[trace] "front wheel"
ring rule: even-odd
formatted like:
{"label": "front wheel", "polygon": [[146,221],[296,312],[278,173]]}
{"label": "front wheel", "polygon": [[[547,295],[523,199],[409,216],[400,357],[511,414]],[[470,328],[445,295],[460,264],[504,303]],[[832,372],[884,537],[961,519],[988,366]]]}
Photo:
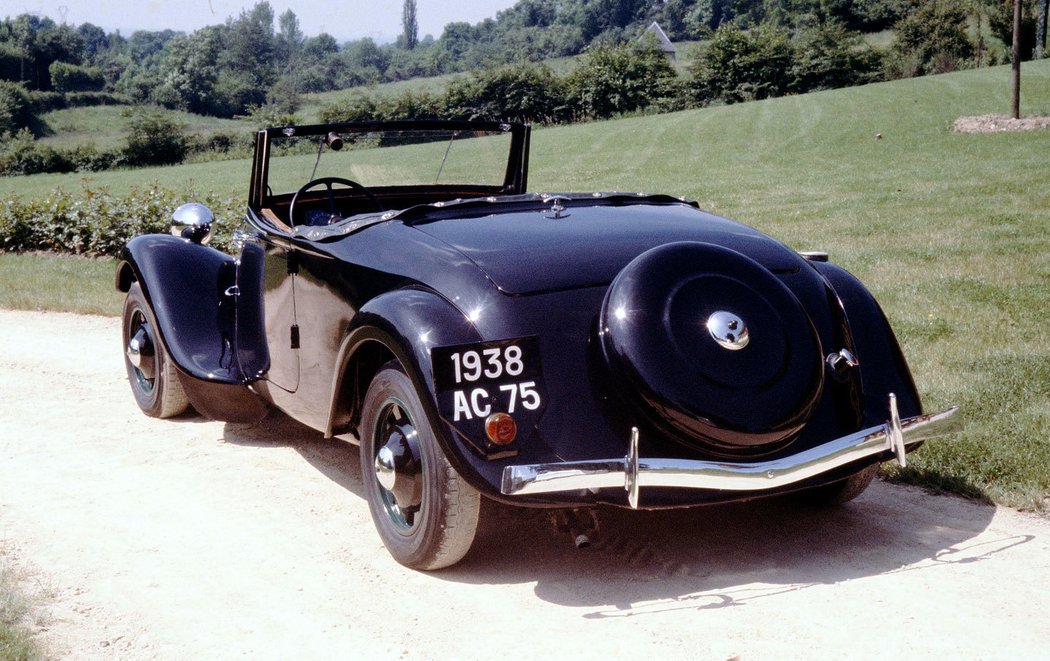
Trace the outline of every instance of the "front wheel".
{"label": "front wheel", "polygon": [[122,334],[126,370],[133,395],[141,411],[150,417],[167,418],[181,414],[187,410],[189,403],[160,335],[156,319],[139,283],[134,281],[128,292],[123,309]]}
{"label": "front wheel", "polygon": [[385,546],[399,563],[415,569],[432,570],[454,565],[469,551],[478,527],[481,495],[463,479],[449,463],[439,445],[410,379],[397,363],[389,363],[375,376],[364,398],[360,445],[361,468],[365,490],[374,523]]}

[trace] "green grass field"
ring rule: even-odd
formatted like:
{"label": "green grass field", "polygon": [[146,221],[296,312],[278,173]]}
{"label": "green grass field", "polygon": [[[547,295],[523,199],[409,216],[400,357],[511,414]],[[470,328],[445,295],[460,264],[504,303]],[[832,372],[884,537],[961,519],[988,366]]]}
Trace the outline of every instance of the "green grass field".
{"label": "green grass field", "polygon": [[[43,114],[40,119],[49,128],[49,135],[42,138],[41,142],[57,147],[67,148],[83,144],[92,143],[100,149],[118,148],[126,143],[129,126],[134,117],[134,108],[127,106],[92,106],[57,110]],[[252,122],[245,120],[235,120],[201,116],[179,111],[154,109],[158,113],[183,126],[186,132],[192,134],[207,135],[219,132],[251,132]]]}
{"label": "green grass field", "polygon": [[[893,477],[1025,508],[1040,509],[1050,503],[1050,170],[1050,132],[957,135],[948,129],[956,117],[1007,111],[1009,68],[999,67],[730,106],[534,131],[530,189],[537,191],[621,190],[666,192],[697,199],[705,209],[752,224],[799,250],[824,249],[873,290],[896,329],[929,410],[961,403],[968,421],[965,431],[951,440],[932,441],[912,456],[909,469],[889,469]],[[0,197],[44,195],[59,186],[75,191],[85,182],[117,192],[145,181],[244,196],[247,185],[248,162],[234,161],[127,172],[0,179]],[[1022,113],[1050,115],[1050,60],[1025,65],[1022,80]],[[85,289],[110,288],[111,264],[76,266]],[[0,262],[3,290],[18,290],[24,262],[6,262]],[[40,300],[34,288],[23,304],[0,298],[3,307],[63,307],[64,303]],[[119,298],[101,305],[111,314],[119,311]]]}

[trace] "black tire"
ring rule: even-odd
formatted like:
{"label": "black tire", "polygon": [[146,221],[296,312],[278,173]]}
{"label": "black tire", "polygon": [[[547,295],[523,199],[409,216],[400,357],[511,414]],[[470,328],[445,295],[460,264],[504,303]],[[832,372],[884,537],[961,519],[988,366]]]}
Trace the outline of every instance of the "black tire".
{"label": "black tire", "polygon": [[[385,546],[399,563],[414,569],[433,570],[451,566],[463,558],[472,545],[478,526],[481,496],[450,465],[436,439],[410,379],[397,363],[388,363],[375,377],[369,387],[363,403],[360,450],[362,479],[374,523]],[[386,471],[387,486],[381,484],[377,461],[381,450],[400,445],[403,449],[411,446],[410,455],[399,455],[397,471]],[[392,487],[389,480],[401,480]]]}
{"label": "black tire", "polygon": [[860,496],[872,483],[878,472],[880,464],[876,463],[863,469],[844,479],[825,485],[804,491],[799,494],[805,504],[818,507],[834,506],[846,503]]}
{"label": "black tire", "polygon": [[[149,304],[146,300],[139,283],[135,282],[130,286],[123,310],[122,333],[125,364],[132,393],[139,407],[148,417],[167,418],[176,416],[186,411],[189,403],[160,335],[156,319]],[[136,339],[134,348],[131,342]]]}

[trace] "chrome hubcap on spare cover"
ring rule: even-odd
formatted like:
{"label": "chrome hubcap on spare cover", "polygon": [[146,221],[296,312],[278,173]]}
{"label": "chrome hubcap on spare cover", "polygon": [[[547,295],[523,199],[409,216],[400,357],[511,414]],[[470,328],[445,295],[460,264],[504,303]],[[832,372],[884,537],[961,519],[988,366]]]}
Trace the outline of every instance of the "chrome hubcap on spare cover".
{"label": "chrome hubcap on spare cover", "polygon": [[748,345],[750,339],[748,327],[742,319],[733,313],[725,311],[717,311],[708,318],[706,326],[713,339],[723,348],[734,351],[742,349]]}

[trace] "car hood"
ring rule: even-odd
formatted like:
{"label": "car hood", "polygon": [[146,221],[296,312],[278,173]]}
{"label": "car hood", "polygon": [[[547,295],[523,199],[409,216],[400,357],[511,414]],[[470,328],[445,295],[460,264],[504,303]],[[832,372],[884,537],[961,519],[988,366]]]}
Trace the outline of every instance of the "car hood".
{"label": "car hood", "polygon": [[772,272],[796,272],[803,262],[799,255],[761,232],[732,221],[700,211],[692,205],[667,198],[657,204],[646,197],[633,202],[611,203],[607,200],[592,202],[574,198],[550,198],[512,205],[500,205],[494,209],[473,209],[468,213],[449,214],[439,219],[423,219],[412,224],[415,229],[454,248],[478,266],[501,291],[510,294],[528,294],[594,286],[607,286],[627,263],[650,248],[675,241],[696,241],[720,245],[747,255]]}

